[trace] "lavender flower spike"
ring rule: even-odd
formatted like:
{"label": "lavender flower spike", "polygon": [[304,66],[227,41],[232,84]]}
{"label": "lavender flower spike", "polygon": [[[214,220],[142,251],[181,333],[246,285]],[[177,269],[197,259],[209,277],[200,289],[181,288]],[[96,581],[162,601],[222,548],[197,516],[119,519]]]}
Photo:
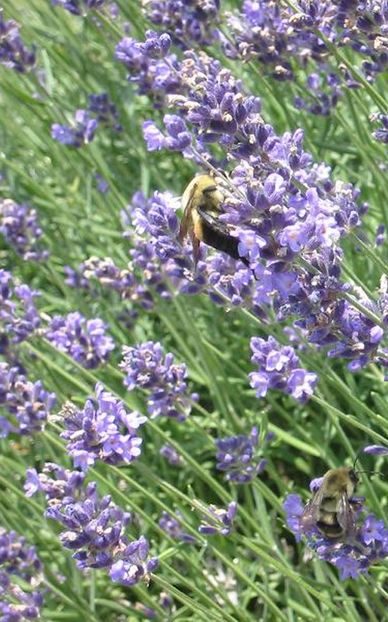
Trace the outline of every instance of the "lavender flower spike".
{"label": "lavender flower spike", "polygon": [[5,415],[0,415],[0,438],[8,436],[9,433],[15,433],[23,435],[32,434],[41,431],[44,427],[51,409],[54,405],[56,400],[55,394],[45,391],[41,381],[31,382],[21,373],[17,367],[11,367],[5,362],[0,362],[0,406]]}
{"label": "lavender flower spike", "polygon": [[196,542],[196,538],[189,534],[184,532],[179,521],[179,512],[176,513],[176,517],[172,516],[166,512],[163,512],[161,517],[159,521],[159,525],[171,538],[187,543],[191,544]]}
{"label": "lavender flower spike", "polygon": [[28,50],[20,37],[18,24],[13,20],[4,21],[3,12],[0,8],[0,64],[12,69],[20,73],[28,72],[35,65],[36,57],[34,48]]}
{"label": "lavender flower spike", "polygon": [[[221,508],[211,505],[208,507],[202,506],[202,511],[204,515],[202,522],[198,529],[199,533],[206,535],[217,535],[217,534],[226,536],[231,533],[235,516],[237,511],[237,503],[233,501],[228,505],[227,509]],[[198,504],[201,508],[201,504]]]}
{"label": "lavender flower spike", "polygon": [[255,337],[251,339],[251,347],[253,354],[251,361],[258,365],[258,371],[249,374],[251,385],[256,391],[257,397],[262,397],[266,395],[268,389],[273,388],[278,389],[293,396],[297,400],[301,402],[305,402],[311,397],[318,379],[317,375],[313,372],[309,372],[299,367],[299,359],[292,346],[281,346],[271,335],[267,340]]}
{"label": "lavender flower spike", "polygon": [[253,427],[250,436],[239,435],[216,440],[216,444],[218,451],[216,455],[217,465],[217,469],[226,472],[226,481],[231,481],[237,483],[246,483],[250,481],[264,470],[267,461],[259,459],[257,455],[258,451],[258,439],[259,441],[258,429]]}
{"label": "lavender flower spike", "polygon": [[[60,524],[63,528],[60,537],[63,546],[73,551],[73,557],[80,569],[95,568],[105,568],[112,580],[128,586],[136,584],[143,578],[147,580],[149,574],[157,568],[158,562],[157,558],[148,558],[148,541],[142,536],[136,541],[130,541],[124,532],[131,521],[131,514],[126,512],[114,503],[109,495],[99,498],[96,482],[90,482],[86,487],[83,485],[84,475],[78,471],[70,472],[57,465],[49,463],[45,465],[43,472],[39,474],[33,469],[29,469],[27,474],[26,491],[28,496],[42,490],[49,502],[45,515]],[[54,478],[49,477],[53,474]]]}
{"label": "lavender flower spike", "polygon": [[368,454],[377,455],[388,455],[388,447],[381,446],[377,445],[371,445],[373,446],[368,446],[364,448],[363,447],[363,452]]}
{"label": "lavender flower spike", "polygon": [[6,353],[10,345],[22,342],[40,326],[40,317],[35,305],[34,299],[39,295],[36,291],[32,290],[25,284],[17,284],[10,273],[4,270],[0,269],[0,353]]}
{"label": "lavender flower spike", "polygon": [[62,438],[68,440],[67,449],[74,462],[74,466],[85,471],[98,460],[111,464],[129,463],[138,458],[141,452],[142,439],[137,435],[137,429],[148,419],[136,412],[128,412],[122,401],[106,391],[100,382],[95,386],[96,399],[90,398],[86,401],[84,408],[80,410],[73,405],[63,410],[65,431],[61,434]]}
{"label": "lavender flower spike", "polygon": [[156,570],[158,566],[158,558],[148,558],[148,553],[149,547],[148,542],[143,535],[139,539],[128,544],[121,554],[121,558],[112,565],[110,572],[110,576],[112,580],[126,586],[131,586],[136,584],[142,579],[148,580],[148,575]]}
{"label": "lavender flower spike", "polygon": [[95,132],[98,126],[98,121],[94,118],[92,118],[89,112],[82,109],[76,111],[73,124],[71,126],[61,125],[56,123],[52,125],[51,132],[52,138],[64,145],[78,148],[91,142],[94,138]]}
{"label": "lavender flower spike", "polygon": [[187,385],[185,380],[187,373],[185,364],[174,364],[174,356],[170,353],[164,355],[162,347],[160,343],[149,341],[134,347],[123,347],[124,360],[119,366],[127,373],[124,382],[129,391],[135,388],[144,389],[148,395],[148,411],[152,417],[164,415],[183,421],[189,414],[191,410],[190,400],[196,399],[196,395],[187,396]]}
{"label": "lavender flower spike", "polygon": [[176,450],[176,449],[169,444],[164,444],[159,451],[160,455],[164,457],[168,461],[170,465],[175,466],[182,466],[184,463],[183,459],[180,455]]}
{"label": "lavender flower spike", "polygon": [[112,338],[105,333],[106,326],[101,319],[97,318],[88,320],[78,312],[73,312],[64,317],[56,316],[52,319],[48,329],[45,334],[46,338],[59,350],[67,353],[77,362],[87,368],[95,368],[107,361],[110,353],[114,348],[114,342]]}
{"label": "lavender flower spike", "polygon": [[[5,622],[21,622],[27,619],[35,619],[39,617],[40,609],[43,603],[43,594],[37,589],[42,578],[42,565],[36,554],[35,547],[29,545],[24,538],[11,531],[7,532],[4,528],[0,526],[0,619]],[[27,592],[20,586],[20,579],[30,586]]]}
{"label": "lavender flower spike", "polygon": [[47,258],[49,254],[47,250],[41,250],[39,247],[39,241],[43,233],[38,223],[37,212],[33,209],[26,205],[20,205],[9,199],[0,199],[0,232],[16,253],[26,260],[30,260],[39,261]]}

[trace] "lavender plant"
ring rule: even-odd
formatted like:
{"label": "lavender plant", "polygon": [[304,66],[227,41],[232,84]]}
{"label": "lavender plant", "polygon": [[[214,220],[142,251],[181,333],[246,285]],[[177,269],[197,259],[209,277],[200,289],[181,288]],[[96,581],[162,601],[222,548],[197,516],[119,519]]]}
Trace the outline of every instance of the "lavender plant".
{"label": "lavender plant", "polygon": [[41,261],[48,257],[48,251],[39,248],[39,241],[43,233],[41,227],[39,226],[37,212],[33,209],[26,205],[19,205],[10,199],[4,199],[0,201],[0,231],[8,243],[12,246],[14,250],[26,260],[34,260]]}
{"label": "lavender plant", "polygon": [[[0,618],[56,620],[188,619],[230,622],[309,620],[356,622],[386,619],[387,518],[386,453],[388,448],[384,375],[387,367],[386,160],[384,151],[387,110],[383,80],[387,57],[387,2],[354,2],[147,0],[141,3],[22,1],[6,5],[0,17],[1,142],[0,193],[0,222],[1,236],[0,261]],[[358,454],[365,475],[350,503],[355,528],[332,540],[305,519],[306,482],[325,470],[350,464]],[[183,191],[196,174],[210,174],[224,199],[212,218],[237,241],[239,261],[201,242],[196,263],[190,237],[179,236]]]}
{"label": "lavender plant", "polygon": [[[42,565],[36,553],[35,547],[28,544],[25,539],[13,531],[7,532],[2,526],[0,532],[0,594],[1,598],[0,607],[0,612],[3,620],[16,622],[38,618],[43,601],[43,593],[40,589]],[[27,588],[23,589],[18,583],[18,578],[22,579]]]}

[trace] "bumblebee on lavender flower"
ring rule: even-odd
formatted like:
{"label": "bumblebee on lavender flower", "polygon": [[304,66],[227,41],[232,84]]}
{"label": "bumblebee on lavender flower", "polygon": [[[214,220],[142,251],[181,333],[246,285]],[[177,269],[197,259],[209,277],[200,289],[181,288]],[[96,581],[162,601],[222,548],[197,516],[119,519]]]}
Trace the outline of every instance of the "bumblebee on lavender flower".
{"label": "bumblebee on lavender flower", "polygon": [[303,526],[307,528],[316,527],[326,537],[332,539],[343,539],[354,536],[356,529],[356,517],[354,509],[355,503],[352,498],[359,480],[356,470],[352,467],[339,467],[341,468],[330,469],[323,477],[318,489],[311,500],[307,504],[303,512],[301,519]]}
{"label": "bumblebee on lavender flower", "polygon": [[218,219],[222,212],[221,206],[224,200],[224,196],[218,186],[215,179],[209,175],[204,174],[195,177],[187,186],[182,197],[182,207],[184,212],[180,227],[179,238],[180,243],[189,235],[192,243],[194,263],[198,263],[200,241],[216,249],[225,253],[236,260],[240,260],[249,268],[249,262],[246,258],[239,255],[238,249],[239,239],[231,235],[229,227]]}

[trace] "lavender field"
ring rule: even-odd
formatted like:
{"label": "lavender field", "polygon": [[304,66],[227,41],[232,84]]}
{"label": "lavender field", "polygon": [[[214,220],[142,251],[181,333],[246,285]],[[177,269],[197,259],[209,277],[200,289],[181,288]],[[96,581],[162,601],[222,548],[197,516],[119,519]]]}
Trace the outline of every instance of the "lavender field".
{"label": "lavender field", "polygon": [[0,17],[0,622],[135,622],[139,620],[214,622],[381,622],[388,619],[388,418],[387,367],[388,283],[386,230],[388,226],[388,2],[384,0],[5,0]]}

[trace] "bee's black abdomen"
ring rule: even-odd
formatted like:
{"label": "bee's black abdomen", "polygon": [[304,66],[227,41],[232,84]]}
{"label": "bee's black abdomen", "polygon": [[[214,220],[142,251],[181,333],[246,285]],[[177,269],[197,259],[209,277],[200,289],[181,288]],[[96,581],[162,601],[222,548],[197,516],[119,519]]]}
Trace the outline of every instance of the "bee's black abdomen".
{"label": "bee's black abdomen", "polygon": [[206,222],[202,222],[202,228],[203,242],[214,248],[227,254],[235,260],[241,260],[249,268],[249,261],[244,257],[239,257],[238,248],[239,240],[231,235],[209,226]]}
{"label": "bee's black abdomen", "polygon": [[320,532],[325,536],[329,538],[338,538],[344,535],[344,531],[340,524],[336,521],[335,523],[331,524],[321,521],[317,521],[316,525]]}

